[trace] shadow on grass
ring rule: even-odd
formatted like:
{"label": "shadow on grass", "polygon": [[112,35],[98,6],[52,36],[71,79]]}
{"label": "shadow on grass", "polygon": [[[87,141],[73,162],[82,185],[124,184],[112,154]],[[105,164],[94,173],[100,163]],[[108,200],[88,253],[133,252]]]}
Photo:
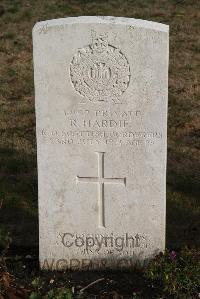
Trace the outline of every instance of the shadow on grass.
{"label": "shadow on grass", "polygon": [[168,152],[168,169],[167,180],[168,184],[167,189],[167,230],[166,234],[167,240],[167,247],[174,248],[186,245],[190,247],[200,245],[200,201],[199,203],[200,195],[200,161],[190,155],[191,153],[180,152],[175,149],[170,149]]}
{"label": "shadow on grass", "polygon": [[1,163],[0,172],[0,197],[3,201],[2,209],[0,211],[0,225],[8,231],[9,231],[13,240],[13,245],[21,247],[37,246],[38,240],[37,193],[36,159],[35,156],[27,154],[23,152],[19,152],[14,149],[8,148],[0,148]]}

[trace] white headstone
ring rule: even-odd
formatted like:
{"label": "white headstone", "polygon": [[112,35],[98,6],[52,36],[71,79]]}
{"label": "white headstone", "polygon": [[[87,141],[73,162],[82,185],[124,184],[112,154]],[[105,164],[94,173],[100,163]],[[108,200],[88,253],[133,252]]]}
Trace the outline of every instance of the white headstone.
{"label": "white headstone", "polygon": [[168,26],[158,23],[128,18],[102,17],[76,17],[46,21],[37,23],[33,30],[34,63],[37,133],[40,237],[40,264],[43,269],[97,269],[130,267],[137,262],[144,262],[165,248],[166,177],[167,119],[168,77]]}

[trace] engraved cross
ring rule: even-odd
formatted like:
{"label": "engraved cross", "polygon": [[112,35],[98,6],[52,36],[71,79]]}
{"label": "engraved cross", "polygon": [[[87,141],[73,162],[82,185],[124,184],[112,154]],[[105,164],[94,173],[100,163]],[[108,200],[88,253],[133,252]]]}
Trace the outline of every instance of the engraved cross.
{"label": "engraved cross", "polygon": [[105,228],[105,215],[104,200],[105,202],[104,193],[104,184],[121,184],[126,185],[126,178],[105,178],[104,175],[104,152],[96,152],[96,153],[98,157],[98,177],[83,177],[77,176],[76,179],[78,184],[79,182],[86,183],[94,183],[98,184],[98,197],[99,215],[99,228]]}

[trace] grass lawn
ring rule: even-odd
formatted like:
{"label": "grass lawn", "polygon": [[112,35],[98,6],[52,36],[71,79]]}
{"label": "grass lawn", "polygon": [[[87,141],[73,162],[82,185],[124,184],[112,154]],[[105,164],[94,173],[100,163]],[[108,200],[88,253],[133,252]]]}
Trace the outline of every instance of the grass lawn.
{"label": "grass lawn", "polygon": [[198,76],[200,72],[200,42],[198,38],[200,33],[200,0],[101,0],[97,1],[86,0],[0,0],[0,7],[0,138],[0,199],[3,203],[0,212],[0,225],[11,233],[13,248],[21,252],[27,248],[37,248],[38,242],[37,174],[36,153],[35,120],[33,73],[31,29],[36,22],[49,19],[83,15],[106,15],[130,17],[144,19],[164,23],[170,25],[170,52],[169,85],[168,143],[167,200],[167,247],[175,250],[185,245],[192,247],[200,248],[200,87],[198,83]]}

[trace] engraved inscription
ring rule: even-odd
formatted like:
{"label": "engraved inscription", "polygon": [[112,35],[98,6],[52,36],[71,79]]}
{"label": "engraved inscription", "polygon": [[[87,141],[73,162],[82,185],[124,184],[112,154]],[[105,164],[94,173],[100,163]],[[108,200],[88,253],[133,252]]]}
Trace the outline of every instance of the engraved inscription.
{"label": "engraved inscription", "polygon": [[79,49],[77,54],[73,58],[70,67],[70,73],[71,81],[76,91],[85,98],[93,102],[100,102],[98,101],[120,103],[120,98],[121,96],[127,88],[130,80],[130,66],[124,54],[118,49],[108,43],[106,35],[94,36],[92,43],[87,47]]}
{"label": "engraved inscription", "polygon": [[134,131],[111,131],[89,130],[66,130],[65,128],[61,129],[42,129],[41,134],[42,142],[47,144],[72,145],[81,145],[85,146],[88,145],[90,146],[103,145],[111,147],[116,147],[129,146],[133,147],[152,146],[157,143],[161,141],[162,137],[162,132],[158,131],[140,131],[142,132]]}
{"label": "engraved inscription", "polygon": [[105,178],[104,175],[104,152],[96,152],[96,153],[98,156],[98,177],[83,177],[77,176],[77,183],[81,182],[86,183],[97,183],[98,185],[98,196],[99,214],[99,228],[105,228],[105,220],[104,201],[104,184],[121,184],[126,185],[126,178]]}

